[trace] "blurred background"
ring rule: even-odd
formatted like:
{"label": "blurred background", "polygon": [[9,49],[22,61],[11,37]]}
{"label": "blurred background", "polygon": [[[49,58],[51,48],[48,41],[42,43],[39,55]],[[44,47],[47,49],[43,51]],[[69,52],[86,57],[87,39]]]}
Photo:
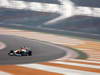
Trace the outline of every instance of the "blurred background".
{"label": "blurred background", "polygon": [[99,38],[100,36],[100,0],[0,0],[0,26],[7,27],[19,28],[24,29],[29,29],[39,31],[51,32],[56,33],[65,34],[72,35],[70,34],[76,35],[89,37],[93,36],[93,38]]}

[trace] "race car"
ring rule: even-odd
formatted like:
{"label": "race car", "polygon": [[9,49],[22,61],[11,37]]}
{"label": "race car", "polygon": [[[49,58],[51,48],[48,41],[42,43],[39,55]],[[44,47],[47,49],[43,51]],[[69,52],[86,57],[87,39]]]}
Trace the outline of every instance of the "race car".
{"label": "race car", "polygon": [[32,56],[32,51],[27,48],[19,48],[21,49],[14,50],[10,50],[10,52],[8,52],[8,55],[13,56]]}

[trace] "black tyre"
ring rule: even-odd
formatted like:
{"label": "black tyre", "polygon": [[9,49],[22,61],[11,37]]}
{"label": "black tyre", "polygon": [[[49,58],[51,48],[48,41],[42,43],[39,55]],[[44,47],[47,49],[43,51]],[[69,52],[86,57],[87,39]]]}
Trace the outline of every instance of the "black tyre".
{"label": "black tyre", "polygon": [[13,56],[14,56],[14,51],[12,49],[8,54],[8,55]]}
{"label": "black tyre", "polygon": [[32,56],[32,51],[28,51],[28,56]]}

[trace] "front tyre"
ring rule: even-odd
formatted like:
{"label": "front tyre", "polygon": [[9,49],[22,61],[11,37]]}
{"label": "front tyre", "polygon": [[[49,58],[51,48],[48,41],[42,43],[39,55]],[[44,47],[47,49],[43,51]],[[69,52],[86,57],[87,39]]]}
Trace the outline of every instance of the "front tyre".
{"label": "front tyre", "polygon": [[8,53],[8,55],[13,56],[15,55],[12,53]]}

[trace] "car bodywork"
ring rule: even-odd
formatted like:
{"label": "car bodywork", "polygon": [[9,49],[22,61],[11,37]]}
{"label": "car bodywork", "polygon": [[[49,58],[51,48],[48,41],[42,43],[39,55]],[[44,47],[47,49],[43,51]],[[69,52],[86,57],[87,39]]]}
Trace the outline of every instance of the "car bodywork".
{"label": "car bodywork", "polygon": [[21,51],[18,52],[17,50],[10,50],[10,52],[8,52],[8,55],[13,56],[32,56],[32,51],[31,50]]}

